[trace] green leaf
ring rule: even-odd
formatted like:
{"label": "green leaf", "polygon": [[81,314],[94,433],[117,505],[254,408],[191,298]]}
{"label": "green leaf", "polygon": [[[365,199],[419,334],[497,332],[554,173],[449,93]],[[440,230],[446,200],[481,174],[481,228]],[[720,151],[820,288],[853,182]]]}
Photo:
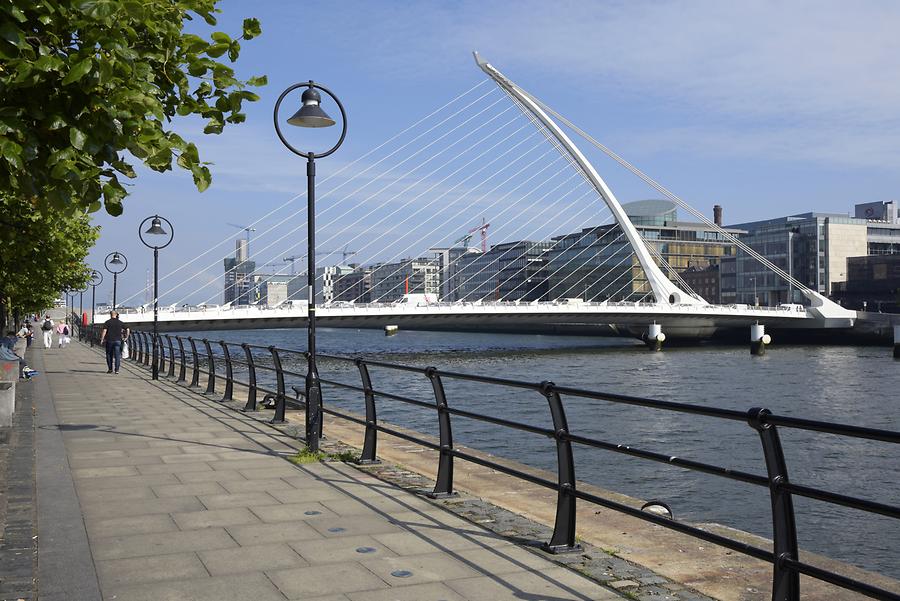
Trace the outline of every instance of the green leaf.
{"label": "green leaf", "polygon": [[241,47],[238,41],[234,41],[229,45],[228,54],[230,61],[235,62],[239,57]]}
{"label": "green leaf", "polygon": [[23,32],[15,25],[9,21],[0,22],[0,39],[4,40],[17,47],[22,48],[27,45]]}
{"label": "green leaf", "polygon": [[87,138],[85,133],[78,129],[73,126],[69,131],[70,142],[72,146],[79,150],[83,149]]}
{"label": "green leaf", "polygon": [[126,0],[123,3],[123,7],[126,13],[131,17],[137,20],[144,19],[145,13],[142,3],[136,0]]}
{"label": "green leaf", "polygon": [[266,75],[251,77],[246,83],[251,86],[257,87],[265,85],[268,83]]}
{"label": "green leaf", "polygon": [[261,26],[259,20],[255,18],[248,18],[243,20],[243,38],[249,40],[261,35]]}
{"label": "green leaf", "polygon": [[75,65],[63,79],[62,84],[64,85],[68,85],[79,80],[87,74],[92,69],[92,58],[87,57]]}
{"label": "green leaf", "polygon": [[217,58],[223,54],[228,51],[230,45],[227,43],[216,43],[218,44],[211,45],[206,49],[205,53],[209,56],[213,58]]}
{"label": "green leaf", "polygon": [[112,0],[84,0],[78,4],[78,9],[86,15],[94,19],[103,20],[114,14],[118,8],[117,3]]}
{"label": "green leaf", "polygon": [[220,43],[224,43],[228,44],[231,43],[231,37],[223,32],[213,32],[210,37],[214,41]]}
{"label": "green leaf", "polygon": [[191,169],[193,176],[194,182],[199,192],[205,191],[211,183],[211,174],[208,168],[204,166],[195,166]]}

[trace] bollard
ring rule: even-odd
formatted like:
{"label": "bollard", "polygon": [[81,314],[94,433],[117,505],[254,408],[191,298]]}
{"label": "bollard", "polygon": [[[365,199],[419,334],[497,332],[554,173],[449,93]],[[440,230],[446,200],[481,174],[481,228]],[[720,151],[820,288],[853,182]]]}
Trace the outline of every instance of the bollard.
{"label": "bollard", "polygon": [[648,331],[643,340],[650,350],[657,351],[661,351],[663,342],[666,340],[666,335],[662,332],[662,328],[660,324],[653,323],[648,326]]}
{"label": "bollard", "polygon": [[900,359],[900,325],[893,325],[893,357],[896,359]]}
{"label": "bollard", "polygon": [[750,328],[750,349],[751,355],[755,355],[760,356],[765,355],[765,349],[767,345],[771,343],[771,337],[767,334],[765,334],[765,325],[756,324],[752,324]]}

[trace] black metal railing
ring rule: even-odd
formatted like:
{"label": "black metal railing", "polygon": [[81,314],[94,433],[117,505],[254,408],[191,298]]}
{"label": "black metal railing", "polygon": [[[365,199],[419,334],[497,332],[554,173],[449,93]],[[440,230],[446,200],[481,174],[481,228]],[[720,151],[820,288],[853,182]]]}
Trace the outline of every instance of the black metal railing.
{"label": "black metal railing", "polygon": [[[900,432],[776,415],[763,408],[739,411],[572,388],[549,382],[530,382],[389,363],[362,358],[318,354],[317,358],[357,368],[361,384],[357,385],[321,376],[322,384],[361,395],[365,417],[320,404],[320,412],[365,426],[360,463],[376,463],[377,439],[380,432],[438,451],[437,477],[431,496],[440,497],[454,494],[453,467],[457,458],[557,491],[556,516],[552,535],[543,548],[556,553],[576,550],[576,504],[578,499],[683,533],[772,564],[772,601],[799,601],[801,574],[877,599],[900,601],[898,593],[800,561],[793,496],[803,497],[900,520],[900,507],[790,482],[779,430],[801,430],[900,445]],[[765,549],[578,489],[572,445],[598,449],[690,470],[769,490],[774,548]],[[744,423],[758,434],[766,470],[765,476],[582,436],[571,430],[566,418],[564,398],[581,398]],[[176,356],[171,335],[161,335],[157,342],[161,375],[163,361],[169,360],[168,377],[173,378],[178,362],[178,382],[186,382],[186,369],[191,368],[190,387],[200,387],[200,373],[206,376],[206,394],[216,395],[218,365],[225,386],[220,402],[233,400],[235,384],[244,386],[248,392],[242,411],[257,411],[257,396],[262,392],[274,410],[273,423],[284,422],[286,408],[305,409],[302,386],[291,386],[296,398],[290,398],[286,391],[286,377],[302,381],[307,375],[284,368],[283,356],[307,357],[305,351],[201,339],[203,353],[198,352],[196,338],[174,336],[179,351]],[[453,447],[452,418],[465,418],[546,437],[555,441],[558,477],[554,480]],[[449,406],[443,382],[452,380],[529,391],[544,397],[548,405],[549,426],[540,427],[497,416],[486,415]],[[438,442],[377,422],[377,400],[382,399],[436,411]],[[422,377],[430,384],[432,398],[427,401],[373,388],[369,368],[385,369]],[[152,334],[135,330],[129,336],[130,360],[139,365],[148,365],[152,356]],[[273,374],[274,389],[259,386],[258,370]],[[235,365],[247,372],[246,381],[235,378]],[[243,350],[243,361],[230,351]],[[168,347],[168,356],[163,358],[163,346]]]}

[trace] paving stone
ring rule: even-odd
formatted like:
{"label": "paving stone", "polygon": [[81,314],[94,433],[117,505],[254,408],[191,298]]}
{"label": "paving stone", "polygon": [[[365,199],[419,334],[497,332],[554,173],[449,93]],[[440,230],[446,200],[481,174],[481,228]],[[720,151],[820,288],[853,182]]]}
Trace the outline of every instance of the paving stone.
{"label": "paving stone", "polygon": [[179,513],[173,513],[172,517],[182,530],[189,530],[216,527],[222,527],[256,523],[261,520],[246,508],[242,508],[209,510],[204,508],[198,511]]}
{"label": "paving stone", "polygon": [[227,527],[228,532],[239,545],[246,546],[269,543],[322,538],[320,534],[306,523],[300,522],[293,522],[289,523],[269,524],[255,524]]}
{"label": "paving stone", "polygon": [[303,599],[310,596],[373,590],[389,587],[386,583],[364,567],[358,564],[334,564],[328,567],[327,578],[323,576],[323,567],[317,566],[266,572],[267,576],[288,599]]}
{"label": "paving stone", "polygon": [[70,458],[69,462],[71,467],[76,469],[87,468],[131,466],[157,464],[162,463],[159,457],[152,456],[125,456],[121,457],[78,458]]}
{"label": "paving stone", "polygon": [[108,560],[96,562],[97,570],[101,585],[105,589],[146,582],[173,580],[181,580],[208,576],[208,572],[195,553],[173,553],[163,555],[135,558]]}
{"label": "paving stone", "polygon": [[229,493],[205,495],[199,497],[202,503],[209,509],[244,507],[250,507],[280,505],[279,501],[270,495],[264,492],[248,492],[244,493]]}
{"label": "paving stone", "polygon": [[310,521],[308,520],[332,519],[340,517],[318,503],[294,503],[290,504],[284,504],[256,506],[250,507],[251,511],[255,514],[263,521],[267,523],[287,522],[298,520]]}
{"label": "paving stone", "polygon": [[347,595],[351,601],[466,601],[466,599],[442,583],[435,582],[410,586],[394,587],[387,589],[373,590],[349,593]]}
{"label": "paving stone", "polygon": [[194,497],[174,497],[170,498],[162,498],[135,500],[125,503],[115,500],[105,499],[101,501],[83,502],[82,509],[85,516],[89,518],[106,517],[120,517],[159,514],[166,514],[174,512],[183,512],[204,509],[202,503]]}
{"label": "paving stone", "polygon": [[217,482],[211,481],[209,482],[201,482],[186,484],[182,484],[166,485],[153,487],[153,490],[159,498],[186,496],[213,495],[226,492],[224,488]]}
{"label": "paving stone", "polygon": [[119,466],[115,467],[80,468],[72,470],[73,476],[78,479],[98,478],[137,476],[141,474],[136,467],[126,466]]}
{"label": "paving stone", "polygon": [[145,475],[154,474],[180,474],[194,472],[212,471],[212,469],[206,462],[192,462],[188,463],[166,464],[136,466],[136,468],[140,473]]}
{"label": "paving stone", "polygon": [[[325,539],[313,539],[298,541],[292,541],[288,543],[300,556],[310,564],[328,564],[341,562],[346,563],[361,561],[366,558],[396,556],[394,552],[371,536],[349,536],[344,537]],[[361,553],[359,549],[367,549],[366,553]]]}
{"label": "paving stone", "polygon": [[133,557],[141,557],[186,551],[199,551],[216,549],[233,548],[237,546],[234,539],[222,528],[209,528],[200,530],[119,536],[92,540],[92,547],[95,560],[113,559]]}
{"label": "paving stone", "polygon": [[264,544],[262,545],[243,546],[235,549],[228,549],[200,552],[199,556],[211,575],[215,576],[258,571],[308,566],[307,562],[287,544]]}
{"label": "paving stone", "polygon": [[326,538],[369,534],[370,535],[394,532],[403,532],[402,528],[397,525],[393,524],[382,516],[350,516],[310,520],[308,524]]}
{"label": "paving stone", "polygon": [[177,475],[177,481],[184,483],[209,482],[216,482],[223,483],[237,481],[247,481],[240,472],[231,470],[223,471],[217,471],[209,470],[207,471],[199,471],[179,472]]}
{"label": "paving stone", "polygon": [[251,573],[231,576],[221,576],[179,581],[171,581],[113,588],[106,592],[106,599],[134,601],[180,601],[184,600],[199,601],[284,601],[284,597],[266,576],[260,573]]}
{"label": "paving stone", "polygon": [[284,503],[295,503],[318,502],[346,498],[346,496],[339,490],[331,487],[314,485],[299,489],[295,488],[290,484],[285,482],[287,489],[274,488],[269,491],[272,496]]}
{"label": "paving stone", "polygon": [[154,514],[125,517],[86,519],[85,523],[88,534],[91,538],[103,538],[117,536],[177,531],[178,527],[168,514]]}
{"label": "paving stone", "polygon": [[[456,579],[475,577],[486,574],[458,560],[448,553],[433,553],[435,554],[397,557],[385,557],[370,559],[361,559],[360,563],[392,586],[399,586]],[[411,572],[410,576],[400,577],[391,574],[398,571],[405,572]]]}

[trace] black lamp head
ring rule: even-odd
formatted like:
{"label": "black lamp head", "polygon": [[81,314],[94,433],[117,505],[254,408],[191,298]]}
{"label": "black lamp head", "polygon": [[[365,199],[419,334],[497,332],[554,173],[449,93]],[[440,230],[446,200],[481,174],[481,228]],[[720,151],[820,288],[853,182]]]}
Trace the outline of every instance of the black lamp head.
{"label": "black lamp head", "polygon": [[321,97],[318,91],[312,87],[303,92],[301,99],[303,104],[299,110],[291,117],[286,121],[292,125],[302,127],[313,128],[328,127],[333,126],[336,122],[326,114],[320,105],[321,101]]}
{"label": "black lamp head", "polygon": [[112,257],[109,263],[113,265],[120,265],[124,263],[120,260],[120,256],[118,252],[114,252]]}
{"label": "black lamp head", "polygon": [[161,225],[161,221],[159,217],[154,217],[152,220],[151,225],[145,232],[146,234],[159,235],[167,235],[167,232],[163,229]]}

